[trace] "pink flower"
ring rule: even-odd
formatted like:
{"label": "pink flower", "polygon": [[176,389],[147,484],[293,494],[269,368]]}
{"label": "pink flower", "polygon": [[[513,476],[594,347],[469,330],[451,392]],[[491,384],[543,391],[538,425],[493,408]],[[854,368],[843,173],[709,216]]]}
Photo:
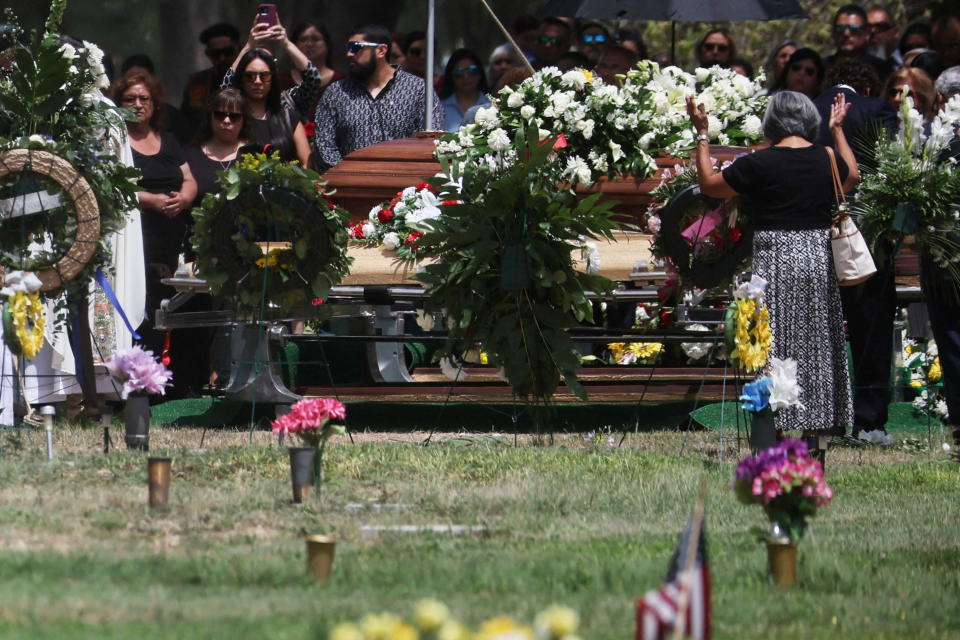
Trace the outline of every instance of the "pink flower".
{"label": "pink flower", "polygon": [[128,350],[118,350],[104,363],[111,375],[119,382],[124,383],[120,395],[125,399],[132,393],[146,392],[148,394],[165,394],[165,389],[173,375],[166,367],[155,359],[152,351],[145,351],[136,345]]}
{"label": "pink flower", "polygon": [[292,405],[290,412],[277,418],[272,424],[273,433],[280,434],[297,433],[324,427],[329,420],[334,419],[341,420],[345,419],[345,406],[338,400],[331,398],[306,398]]}

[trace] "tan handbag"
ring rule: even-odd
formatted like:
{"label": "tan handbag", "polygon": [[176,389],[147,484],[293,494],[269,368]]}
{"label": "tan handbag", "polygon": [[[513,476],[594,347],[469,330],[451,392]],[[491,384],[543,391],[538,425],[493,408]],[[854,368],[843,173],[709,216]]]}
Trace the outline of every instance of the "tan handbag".
{"label": "tan handbag", "polygon": [[833,149],[827,147],[831,168],[835,198],[838,214],[831,231],[831,243],[837,279],[840,286],[853,286],[861,283],[876,273],[876,267],[868,246],[860,231],[846,212],[847,205]]}

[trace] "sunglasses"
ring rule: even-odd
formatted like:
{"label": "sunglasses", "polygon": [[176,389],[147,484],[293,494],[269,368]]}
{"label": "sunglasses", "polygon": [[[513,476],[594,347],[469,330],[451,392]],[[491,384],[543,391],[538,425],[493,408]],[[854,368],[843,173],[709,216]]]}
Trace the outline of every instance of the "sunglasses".
{"label": "sunglasses", "polygon": [[358,53],[364,48],[368,47],[373,48],[381,46],[381,43],[376,43],[361,41],[351,41],[346,43],[346,50],[348,54],[356,55]]}
{"label": "sunglasses", "polygon": [[842,35],[848,30],[853,34],[857,34],[865,29],[865,26],[861,24],[838,24],[833,27],[833,33],[836,35]]}
{"label": "sunglasses", "polygon": [[795,63],[790,66],[790,70],[794,72],[798,72],[802,71],[807,75],[811,77],[815,76],[817,72],[816,68],[813,66],[806,66],[799,63]]}
{"label": "sunglasses", "polygon": [[245,71],[243,75],[245,80],[249,82],[254,82],[258,80],[263,83],[267,83],[271,82],[273,73],[270,71]]}
{"label": "sunglasses", "polygon": [[600,33],[598,34],[585,34],[581,37],[581,41],[585,44],[600,43],[605,43],[608,39],[606,34]]}
{"label": "sunglasses", "polygon": [[234,57],[236,50],[234,47],[224,47],[226,48],[214,49],[206,49],[205,52],[208,57],[214,58]]}
{"label": "sunglasses", "polygon": [[217,110],[213,110],[212,114],[217,120],[222,121],[226,120],[228,117],[231,121],[235,122],[243,118],[243,114],[240,112],[232,112]]}
{"label": "sunglasses", "polygon": [[708,51],[716,51],[722,53],[729,51],[729,45],[725,44],[715,43],[704,43],[703,48]]}
{"label": "sunglasses", "polygon": [[559,37],[541,35],[538,39],[538,43],[548,46],[560,46],[561,40]]}
{"label": "sunglasses", "polygon": [[411,55],[417,57],[418,57],[423,54],[423,48],[421,47],[411,47],[408,51],[407,55]]}
{"label": "sunglasses", "polygon": [[451,75],[454,77],[461,77],[467,75],[473,76],[479,74],[481,69],[476,65],[470,65],[468,66],[454,69]]}

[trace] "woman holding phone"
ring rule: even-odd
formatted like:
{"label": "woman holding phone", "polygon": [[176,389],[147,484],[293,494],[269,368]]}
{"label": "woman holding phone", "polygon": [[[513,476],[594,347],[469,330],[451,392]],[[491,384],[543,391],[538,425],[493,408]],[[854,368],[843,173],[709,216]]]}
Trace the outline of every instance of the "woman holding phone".
{"label": "woman holding phone", "polygon": [[[224,78],[222,87],[234,87],[242,93],[248,102],[253,141],[264,146],[268,145],[280,152],[284,160],[297,160],[307,168],[311,149],[299,114],[307,112],[315,102],[322,82],[319,70],[286,36],[286,31],[276,18],[275,8],[270,12],[271,5],[261,5],[250,32],[250,37]],[[280,80],[277,65],[270,48],[275,43],[287,53],[301,77],[301,83],[284,92],[280,91]]]}

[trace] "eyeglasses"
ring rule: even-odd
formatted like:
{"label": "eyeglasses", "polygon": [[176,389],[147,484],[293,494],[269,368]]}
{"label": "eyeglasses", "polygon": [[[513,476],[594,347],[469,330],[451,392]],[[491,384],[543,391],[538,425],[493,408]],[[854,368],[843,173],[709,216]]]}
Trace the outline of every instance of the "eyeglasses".
{"label": "eyeglasses", "polygon": [[477,65],[470,65],[468,66],[454,69],[451,74],[454,77],[461,77],[467,75],[477,75],[481,72]]}
{"label": "eyeglasses", "polygon": [[806,66],[799,63],[795,63],[790,66],[790,70],[794,72],[803,72],[810,77],[814,77],[817,73],[817,69],[813,66]]}
{"label": "eyeglasses", "polygon": [[210,58],[232,58],[235,54],[236,50],[235,47],[226,47],[218,49],[209,49],[209,48],[205,50],[206,55]]}
{"label": "eyeglasses", "polygon": [[150,96],[138,95],[134,95],[132,96],[125,96],[121,97],[121,103],[125,105],[133,105],[138,102],[145,105],[152,103],[152,99]]}
{"label": "eyeglasses", "polygon": [[217,110],[213,110],[212,114],[217,120],[222,121],[226,120],[228,117],[231,121],[235,122],[243,118],[243,114],[240,112],[232,112]]}
{"label": "eyeglasses", "polygon": [[423,53],[423,47],[411,47],[408,51],[407,55],[417,57],[421,56]]}
{"label": "eyeglasses", "polygon": [[596,34],[586,34],[582,35],[581,40],[584,44],[600,43],[604,43],[608,41],[607,35],[602,33]]}
{"label": "eyeglasses", "polygon": [[348,54],[356,55],[358,53],[364,48],[368,47],[373,48],[381,46],[382,43],[376,43],[361,41],[351,41],[346,43],[346,50]]}
{"label": "eyeglasses", "polygon": [[868,24],[868,30],[872,33],[882,33],[892,29],[895,25],[885,22],[881,22],[879,23],[872,23]]}
{"label": "eyeglasses", "polygon": [[323,41],[323,37],[319,36],[302,36],[296,40],[299,43],[308,44],[312,44]]}
{"label": "eyeglasses", "polygon": [[264,84],[271,82],[273,73],[270,71],[245,71],[243,75],[245,80],[252,83],[258,80]]}
{"label": "eyeglasses", "polygon": [[854,36],[865,29],[865,25],[861,24],[838,24],[833,26],[833,32],[835,36],[843,35],[848,29]]}
{"label": "eyeglasses", "polygon": [[559,47],[561,43],[561,38],[553,36],[539,35],[538,42],[546,46],[554,46]]}
{"label": "eyeglasses", "polygon": [[729,49],[729,45],[725,44],[717,43],[704,43],[703,48],[708,51],[716,51],[722,53],[726,53]]}

